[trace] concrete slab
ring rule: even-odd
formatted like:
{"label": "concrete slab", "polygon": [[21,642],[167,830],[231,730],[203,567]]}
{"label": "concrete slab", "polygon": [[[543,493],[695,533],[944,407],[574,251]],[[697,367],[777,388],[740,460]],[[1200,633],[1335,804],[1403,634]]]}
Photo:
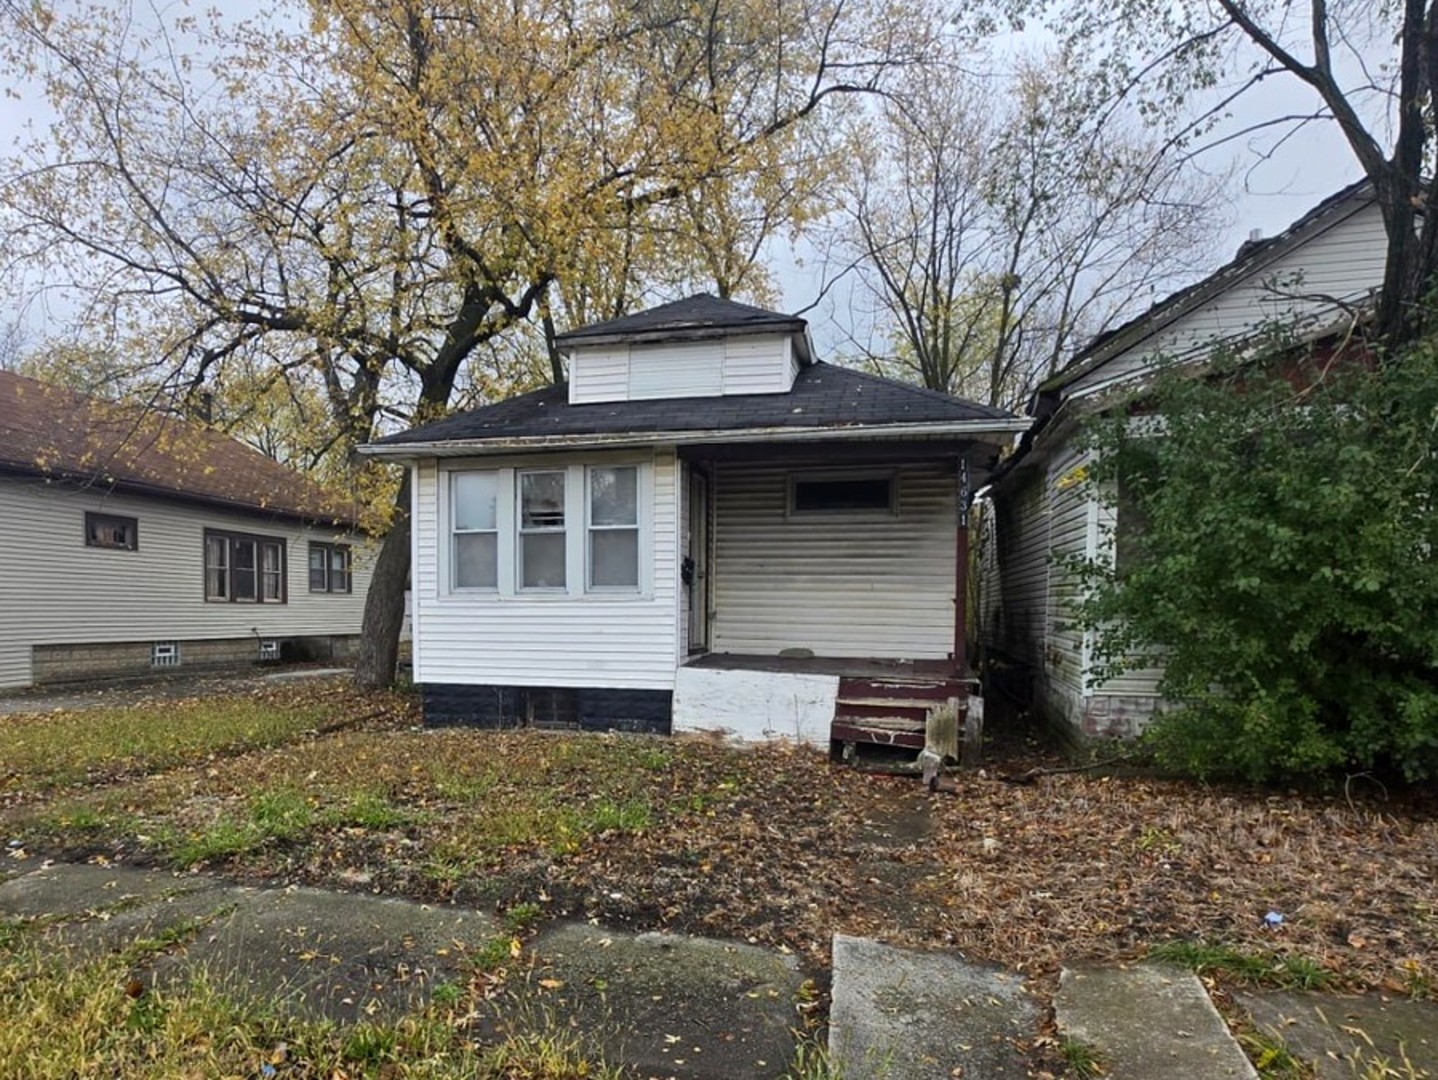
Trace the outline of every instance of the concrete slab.
{"label": "concrete slab", "polygon": [[71,918],[91,913],[157,902],[180,893],[215,887],[210,879],[164,871],[76,864],[52,864],[0,882],[0,916],[29,919],[42,917]]}
{"label": "concrete slab", "polygon": [[1014,1043],[1035,1036],[1039,1015],[1019,976],[987,965],[972,964],[951,955],[900,950],[866,939],[835,935],[833,942],[833,978],[829,1052],[846,1080],[924,1080],[954,1076],[992,1080],[1018,1080],[1029,1075],[1024,1058]]}
{"label": "concrete slab", "polygon": [[1348,997],[1311,993],[1264,992],[1236,994],[1236,998],[1248,1013],[1255,1026],[1283,1042],[1294,1055],[1313,1064],[1320,1080],[1350,1080],[1382,1065],[1393,1071],[1381,1074],[1417,1078],[1438,1078],[1438,1001],[1386,1000],[1376,996]]}
{"label": "concrete slab", "polygon": [[1054,1005],[1059,1038],[1075,1038],[1097,1049],[1107,1063],[1112,1080],[1224,1080],[1230,1078],[1257,1080],[1257,1074],[1216,1010],[1196,974],[1166,966],[1144,964],[1130,967],[1075,967],[1063,969]]}
{"label": "concrete slab", "polygon": [[633,935],[589,925],[561,924],[542,933],[532,947],[540,961],[526,985],[514,987],[528,1006],[508,1011],[511,1027],[562,1020],[582,1031],[602,1034],[606,1059],[624,1062],[640,1075],[706,1080],[782,1077],[794,1054],[795,999],[804,980],[794,959],[771,950],[737,943],[657,933]]}
{"label": "concrete slab", "polygon": [[165,957],[156,967],[157,979],[201,971],[232,993],[281,1004],[297,1014],[339,1021],[392,1017],[424,1004],[435,984],[467,979],[466,952],[495,934],[499,924],[485,914],[471,910],[436,908],[404,901],[307,889],[261,890],[230,887],[220,895],[235,908],[201,932],[183,951]]}

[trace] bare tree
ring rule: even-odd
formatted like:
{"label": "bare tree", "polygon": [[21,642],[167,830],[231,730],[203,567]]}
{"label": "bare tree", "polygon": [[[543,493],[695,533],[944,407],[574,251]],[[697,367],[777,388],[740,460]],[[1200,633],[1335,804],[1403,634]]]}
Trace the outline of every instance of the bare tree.
{"label": "bare tree", "polygon": [[1182,172],[1157,143],[1090,123],[1058,56],[1030,57],[1009,77],[969,75],[958,63],[913,72],[877,111],[856,155],[861,163],[837,227],[878,314],[878,342],[862,347],[871,364],[904,372],[929,387],[1007,406],[1019,405],[1035,381],[1053,372],[1076,344],[1192,270],[1206,253],[1217,215],[1216,182]]}

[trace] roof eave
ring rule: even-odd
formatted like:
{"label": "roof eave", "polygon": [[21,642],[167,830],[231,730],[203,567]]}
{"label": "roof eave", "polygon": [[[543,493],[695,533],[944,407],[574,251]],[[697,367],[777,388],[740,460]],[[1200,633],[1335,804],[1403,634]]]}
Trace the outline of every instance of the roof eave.
{"label": "roof eave", "polygon": [[598,333],[594,334],[579,331],[555,337],[555,345],[564,351],[579,347],[625,344],[652,344],[676,341],[706,340],[723,337],[749,336],[776,333],[800,333],[806,329],[806,321],[796,318],[768,320],[724,325],[661,327],[645,330]]}
{"label": "roof eave", "polygon": [[724,430],[670,431],[480,438],[360,445],[358,452],[368,457],[404,460],[425,457],[471,456],[537,450],[599,448],[606,449],[634,448],[658,445],[697,445],[740,442],[757,443],[780,443],[873,438],[914,438],[958,436],[981,440],[988,435],[1001,441],[1028,428],[1028,418],[1015,418],[892,424],[861,424],[838,426],[755,428]]}

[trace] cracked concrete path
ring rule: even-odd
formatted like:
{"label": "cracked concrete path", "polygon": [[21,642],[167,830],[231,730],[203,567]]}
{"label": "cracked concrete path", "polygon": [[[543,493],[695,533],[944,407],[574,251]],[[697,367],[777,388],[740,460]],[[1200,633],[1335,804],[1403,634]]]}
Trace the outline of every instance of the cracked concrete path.
{"label": "cracked concrete path", "polygon": [[[54,864],[0,879],[0,918],[30,922],[52,942],[81,951],[118,951],[141,940],[165,944],[142,978],[164,987],[200,974],[228,992],[279,1006],[297,1016],[341,1022],[393,1019],[428,1002],[439,985],[464,984],[476,973],[475,953],[499,937],[507,947],[510,936],[496,917],[478,911],[306,888],[262,889],[239,886],[201,875],[122,867]],[[498,1034],[562,1022],[595,1036],[609,1055],[645,1075],[700,1080],[783,1076],[795,1054],[795,1006],[804,978],[794,960],[773,950],[679,935],[628,933],[560,922],[544,930],[516,959],[492,1017],[482,1018],[482,1026]]]}

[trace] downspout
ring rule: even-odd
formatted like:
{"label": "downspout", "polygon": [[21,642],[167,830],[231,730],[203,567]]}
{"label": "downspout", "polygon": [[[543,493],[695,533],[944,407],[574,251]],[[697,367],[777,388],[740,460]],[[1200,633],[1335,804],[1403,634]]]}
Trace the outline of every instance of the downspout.
{"label": "downspout", "polygon": [[952,661],[954,679],[963,680],[968,676],[967,651],[967,616],[969,549],[969,513],[971,497],[969,471],[967,456],[959,456],[957,468],[955,559],[954,641]]}

